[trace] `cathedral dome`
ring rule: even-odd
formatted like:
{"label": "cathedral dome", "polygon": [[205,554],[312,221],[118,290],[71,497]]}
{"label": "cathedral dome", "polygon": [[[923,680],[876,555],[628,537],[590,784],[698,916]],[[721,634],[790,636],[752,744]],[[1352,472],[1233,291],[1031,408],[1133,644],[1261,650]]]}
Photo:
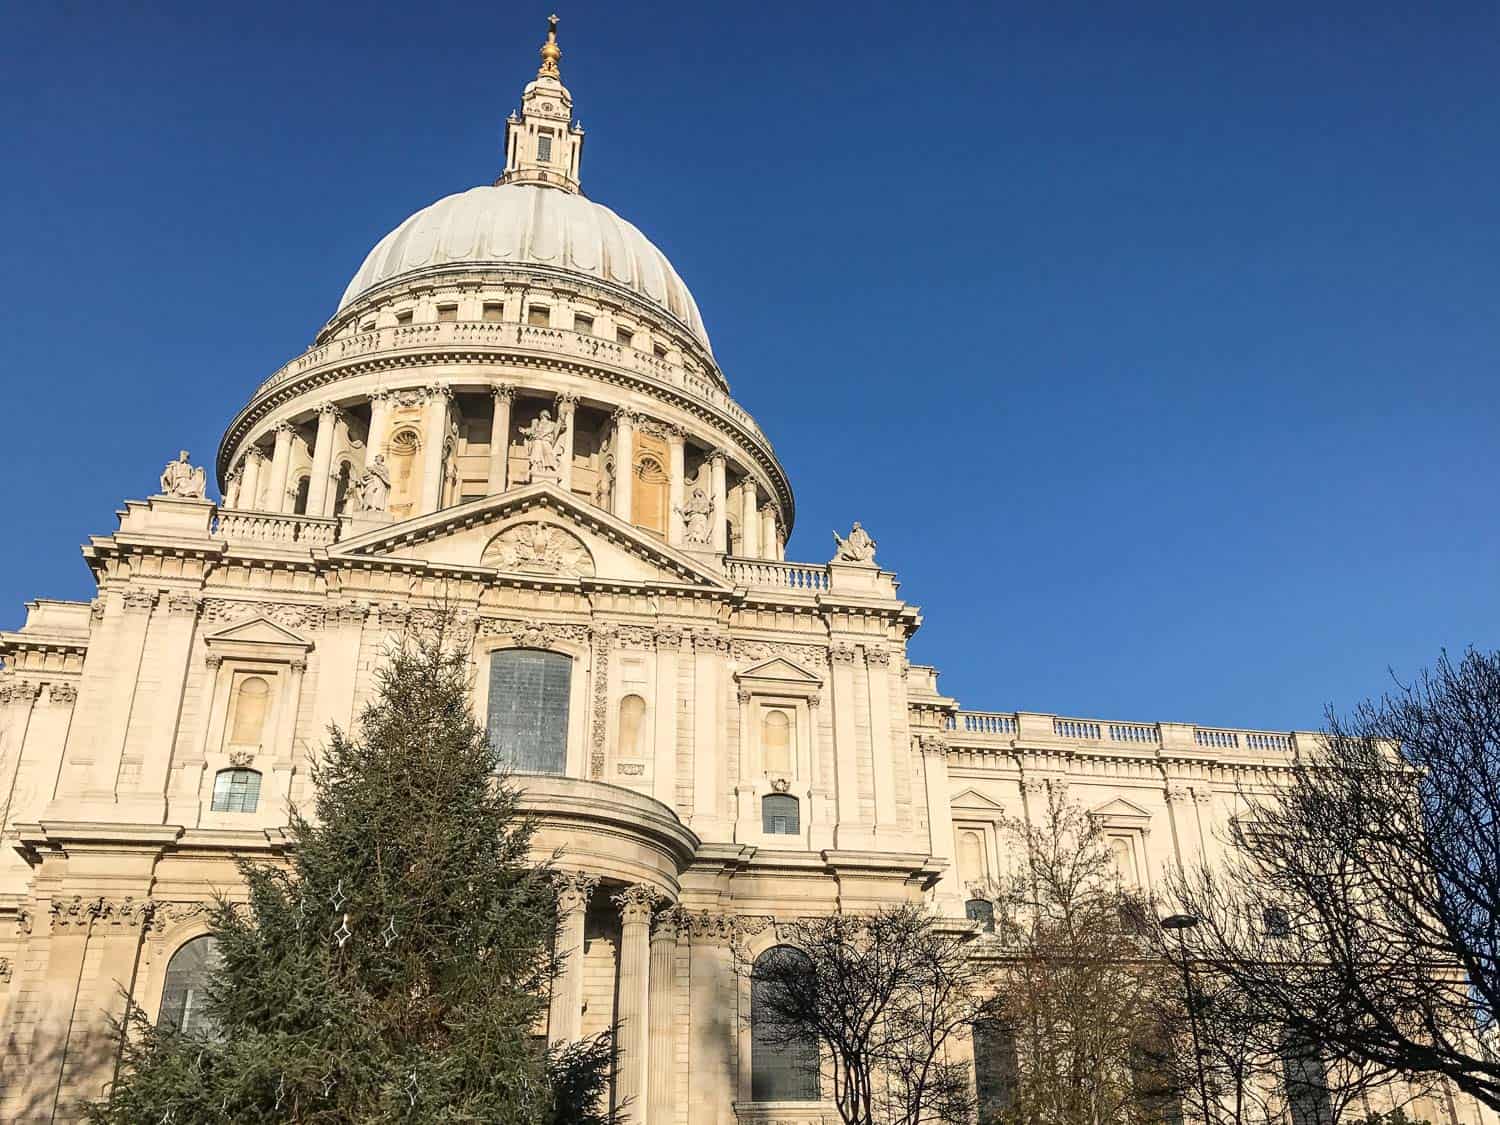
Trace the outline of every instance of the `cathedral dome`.
{"label": "cathedral dome", "polygon": [[571,191],[529,182],[476,187],[444,198],[415,213],[383,238],[371,251],[341,298],[339,310],[389,283],[437,273],[499,267],[520,267],[577,274],[624,290],[683,325],[707,350],[711,347],[693,296],[664,254],[635,227],[608,208]]}

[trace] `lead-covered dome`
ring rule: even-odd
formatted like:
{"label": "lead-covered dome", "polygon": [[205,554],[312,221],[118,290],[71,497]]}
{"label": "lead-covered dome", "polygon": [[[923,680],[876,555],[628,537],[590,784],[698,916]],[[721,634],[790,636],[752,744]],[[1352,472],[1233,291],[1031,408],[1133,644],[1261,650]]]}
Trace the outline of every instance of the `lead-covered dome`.
{"label": "lead-covered dome", "polygon": [[374,247],[345,291],[338,309],[390,283],[426,274],[491,267],[541,267],[583,275],[597,281],[624,288],[681,323],[707,350],[711,347],[693,296],[664,254],[635,227],[608,208],[573,192],[536,184],[516,183],[478,187],[440,199],[404,221]]}

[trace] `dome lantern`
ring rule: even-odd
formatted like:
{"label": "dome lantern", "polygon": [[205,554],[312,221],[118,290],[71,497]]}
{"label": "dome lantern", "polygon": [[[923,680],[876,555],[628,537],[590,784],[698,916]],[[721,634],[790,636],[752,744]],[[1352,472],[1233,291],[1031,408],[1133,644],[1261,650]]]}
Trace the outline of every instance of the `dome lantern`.
{"label": "dome lantern", "polygon": [[580,192],[579,179],[583,129],[572,120],[572,95],[561,82],[558,64],[563,54],[557,40],[558,16],[548,17],[547,37],[540,50],[541,65],[535,78],[523,91],[519,113],[512,113],[506,123],[505,148],[505,167],[496,184],[530,184],[556,188],[576,194]]}

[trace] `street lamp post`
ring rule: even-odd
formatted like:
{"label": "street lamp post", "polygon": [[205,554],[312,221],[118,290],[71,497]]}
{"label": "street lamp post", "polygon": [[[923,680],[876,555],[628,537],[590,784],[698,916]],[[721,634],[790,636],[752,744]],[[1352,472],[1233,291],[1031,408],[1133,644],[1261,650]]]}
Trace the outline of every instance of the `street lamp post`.
{"label": "street lamp post", "polygon": [[1200,921],[1197,917],[1187,914],[1174,914],[1162,919],[1160,923],[1163,929],[1176,932],[1182,963],[1182,971],[1194,1053],[1194,1063],[1204,1125],[1212,1125],[1196,1011],[1192,988],[1192,982],[1185,941],[1185,931],[1197,925]]}

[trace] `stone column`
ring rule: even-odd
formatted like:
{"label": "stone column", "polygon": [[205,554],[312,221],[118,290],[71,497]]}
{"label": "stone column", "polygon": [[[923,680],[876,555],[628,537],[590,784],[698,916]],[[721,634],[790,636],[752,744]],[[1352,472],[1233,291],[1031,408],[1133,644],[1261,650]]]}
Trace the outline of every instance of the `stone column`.
{"label": "stone column", "polygon": [[724,754],[723,719],[721,712],[722,681],[721,677],[722,653],[727,651],[728,643],[724,638],[697,633],[693,638],[694,656],[694,737],[692,761],[693,775],[693,799],[691,827],[702,839],[721,839],[723,828],[720,819],[720,764]]}
{"label": "stone column", "polygon": [[684,541],[684,524],[680,511],[685,503],[685,439],[683,431],[678,427],[671,425],[668,429],[668,445],[669,457],[668,544],[679,547]]}
{"label": "stone column", "polygon": [[854,662],[858,652],[847,643],[835,643],[830,647],[831,669],[831,700],[833,707],[834,756],[836,765],[837,823],[836,839],[838,847],[861,846],[869,842],[868,833],[859,824],[858,765],[856,739],[856,703],[854,685]]}
{"label": "stone column", "polygon": [[502,384],[493,389],[494,412],[491,432],[487,490],[490,495],[497,495],[506,491],[510,442],[509,437],[514,387]]}
{"label": "stone column", "polygon": [[759,520],[756,490],[753,480],[747,477],[739,484],[739,500],[741,537],[740,556],[748,558],[759,558]]}
{"label": "stone column", "polygon": [[373,463],[375,455],[385,453],[391,398],[391,392],[384,390],[377,390],[370,395],[370,421],[366,437],[366,463]]}
{"label": "stone column", "polygon": [[777,517],[774,503],[769,501],[760,507],[760,544],[762,557],[768,559],[776,559],[778,556],[776,548],[777,538]]}
{"label": "stone column", "polygon": [[936,886],[936,897],[944,906],[945,912],[956,913],[961,910],[964,896],[960,883],[960,876],[956,869],[954,851],[955,840],[946,757],[948,746],[946,740],[935,734],[923,734],[920,739],[929,830],[929,854],[937,859],[948,861],[948,867]]}
{"label": "stone column", "polygon": [[712,527],[711,546],[716,553],[725,554],[728,550],[727,535],[727,518],[728,508],[726,474],[726,456],[724,451],[715,449],[710,455],[711,476],[714,506]]}
{"label": "stone column", "polygon": [[674,1101],[676,1070],[676,1039],[674,1023],[675,974],[678,936],[686,921],[680,908],[672,907],[657,914],[652,929],[650,951],[650,1054],[648,1074],[647,1122],[669,1125],[675,1120]]}
{"label": "stone column", "polygon": [[682,632],[674,627],[656,630],[654,639],[656,648],[656,674],[654,715],[653,792],[655,798],[675,810],[678,806],[677,791],[677,709],[679,662],[682,638]]}
{"label": "stone column", "polygon": [[621,408],[615,412],[615,460],[616,464],[613,497],[613,514],[627,523],[631,522],[633,471],[633,431],[636,414],[626,408]]}
{"label": "stone column", "polygon": [[578,397],[570,392],[558,395],[556,406],[561,430],[562,448],[559,460],[560,486],[565,493],[571,494],[573,473],[575,442],[575,429],[574,416]]}
{"label": "stone column", "polygon": [[599,882],[596,877],[579,873],[560,873],[557,879],[558,899],[558,923],[555,944],[559,967],[552,983],[549,1016],[548,1040],[551,1045],[560,1046],[576,1041],[581,1037],[584,984],[583,959],[586,911],[589,899]]}
{"label": "stone column", "polygon": [[617,1071],[615,1101],[622,1125],[645,1125],[650,1036],[649,1017],[649,999],[650,963],[649,934],[651,915],[659,894],[654,888],[637,883],[613,898],[621,913],[621,941],[619,954]]}
{"label": "stone column", "polygon": [[441,509],[444,474],[444,448],[447,435],[449,404],[453,393],[447,386],[434,385],[428,388],[423,420],[423,474],[418,515],[431,513]]}
{"label": "stone column", "polygon": [[267,509],[275,514],[287,511],[289,499],[287,490],[292,440],[296,431],[290,422],[280,422],[275,429],[275,440],[270,475]]}
{"label": "stone column", "polygon": [[237,505],[246,510],[255,510],[259,502],[261,477],[264,456],[258,448],[252,446],[247,452],[243,461],[243,475],[236,501]]}
{"label": "stone column", "polygon": [[324,403],[318,409],[316,433],[310,474],[307,515],[324,517],[329,514],[330,481],[335,427],[339,412],[333,403]]}
{"label": "stone column", "polygon": [[869,733],[875,801],[875,831],[893,833],[897,831],[896,788],[895,767],[891,743],[891,721],[889,665],[890,653],[884,649],[865,647],[865,660],[869,714]]}
{"label": "stone column", "polygon": [[232,469],[226,480],[226,486],[222,495],[222,507],[232,509],[237,508],[239,492],[243,477],[243,466]]}

